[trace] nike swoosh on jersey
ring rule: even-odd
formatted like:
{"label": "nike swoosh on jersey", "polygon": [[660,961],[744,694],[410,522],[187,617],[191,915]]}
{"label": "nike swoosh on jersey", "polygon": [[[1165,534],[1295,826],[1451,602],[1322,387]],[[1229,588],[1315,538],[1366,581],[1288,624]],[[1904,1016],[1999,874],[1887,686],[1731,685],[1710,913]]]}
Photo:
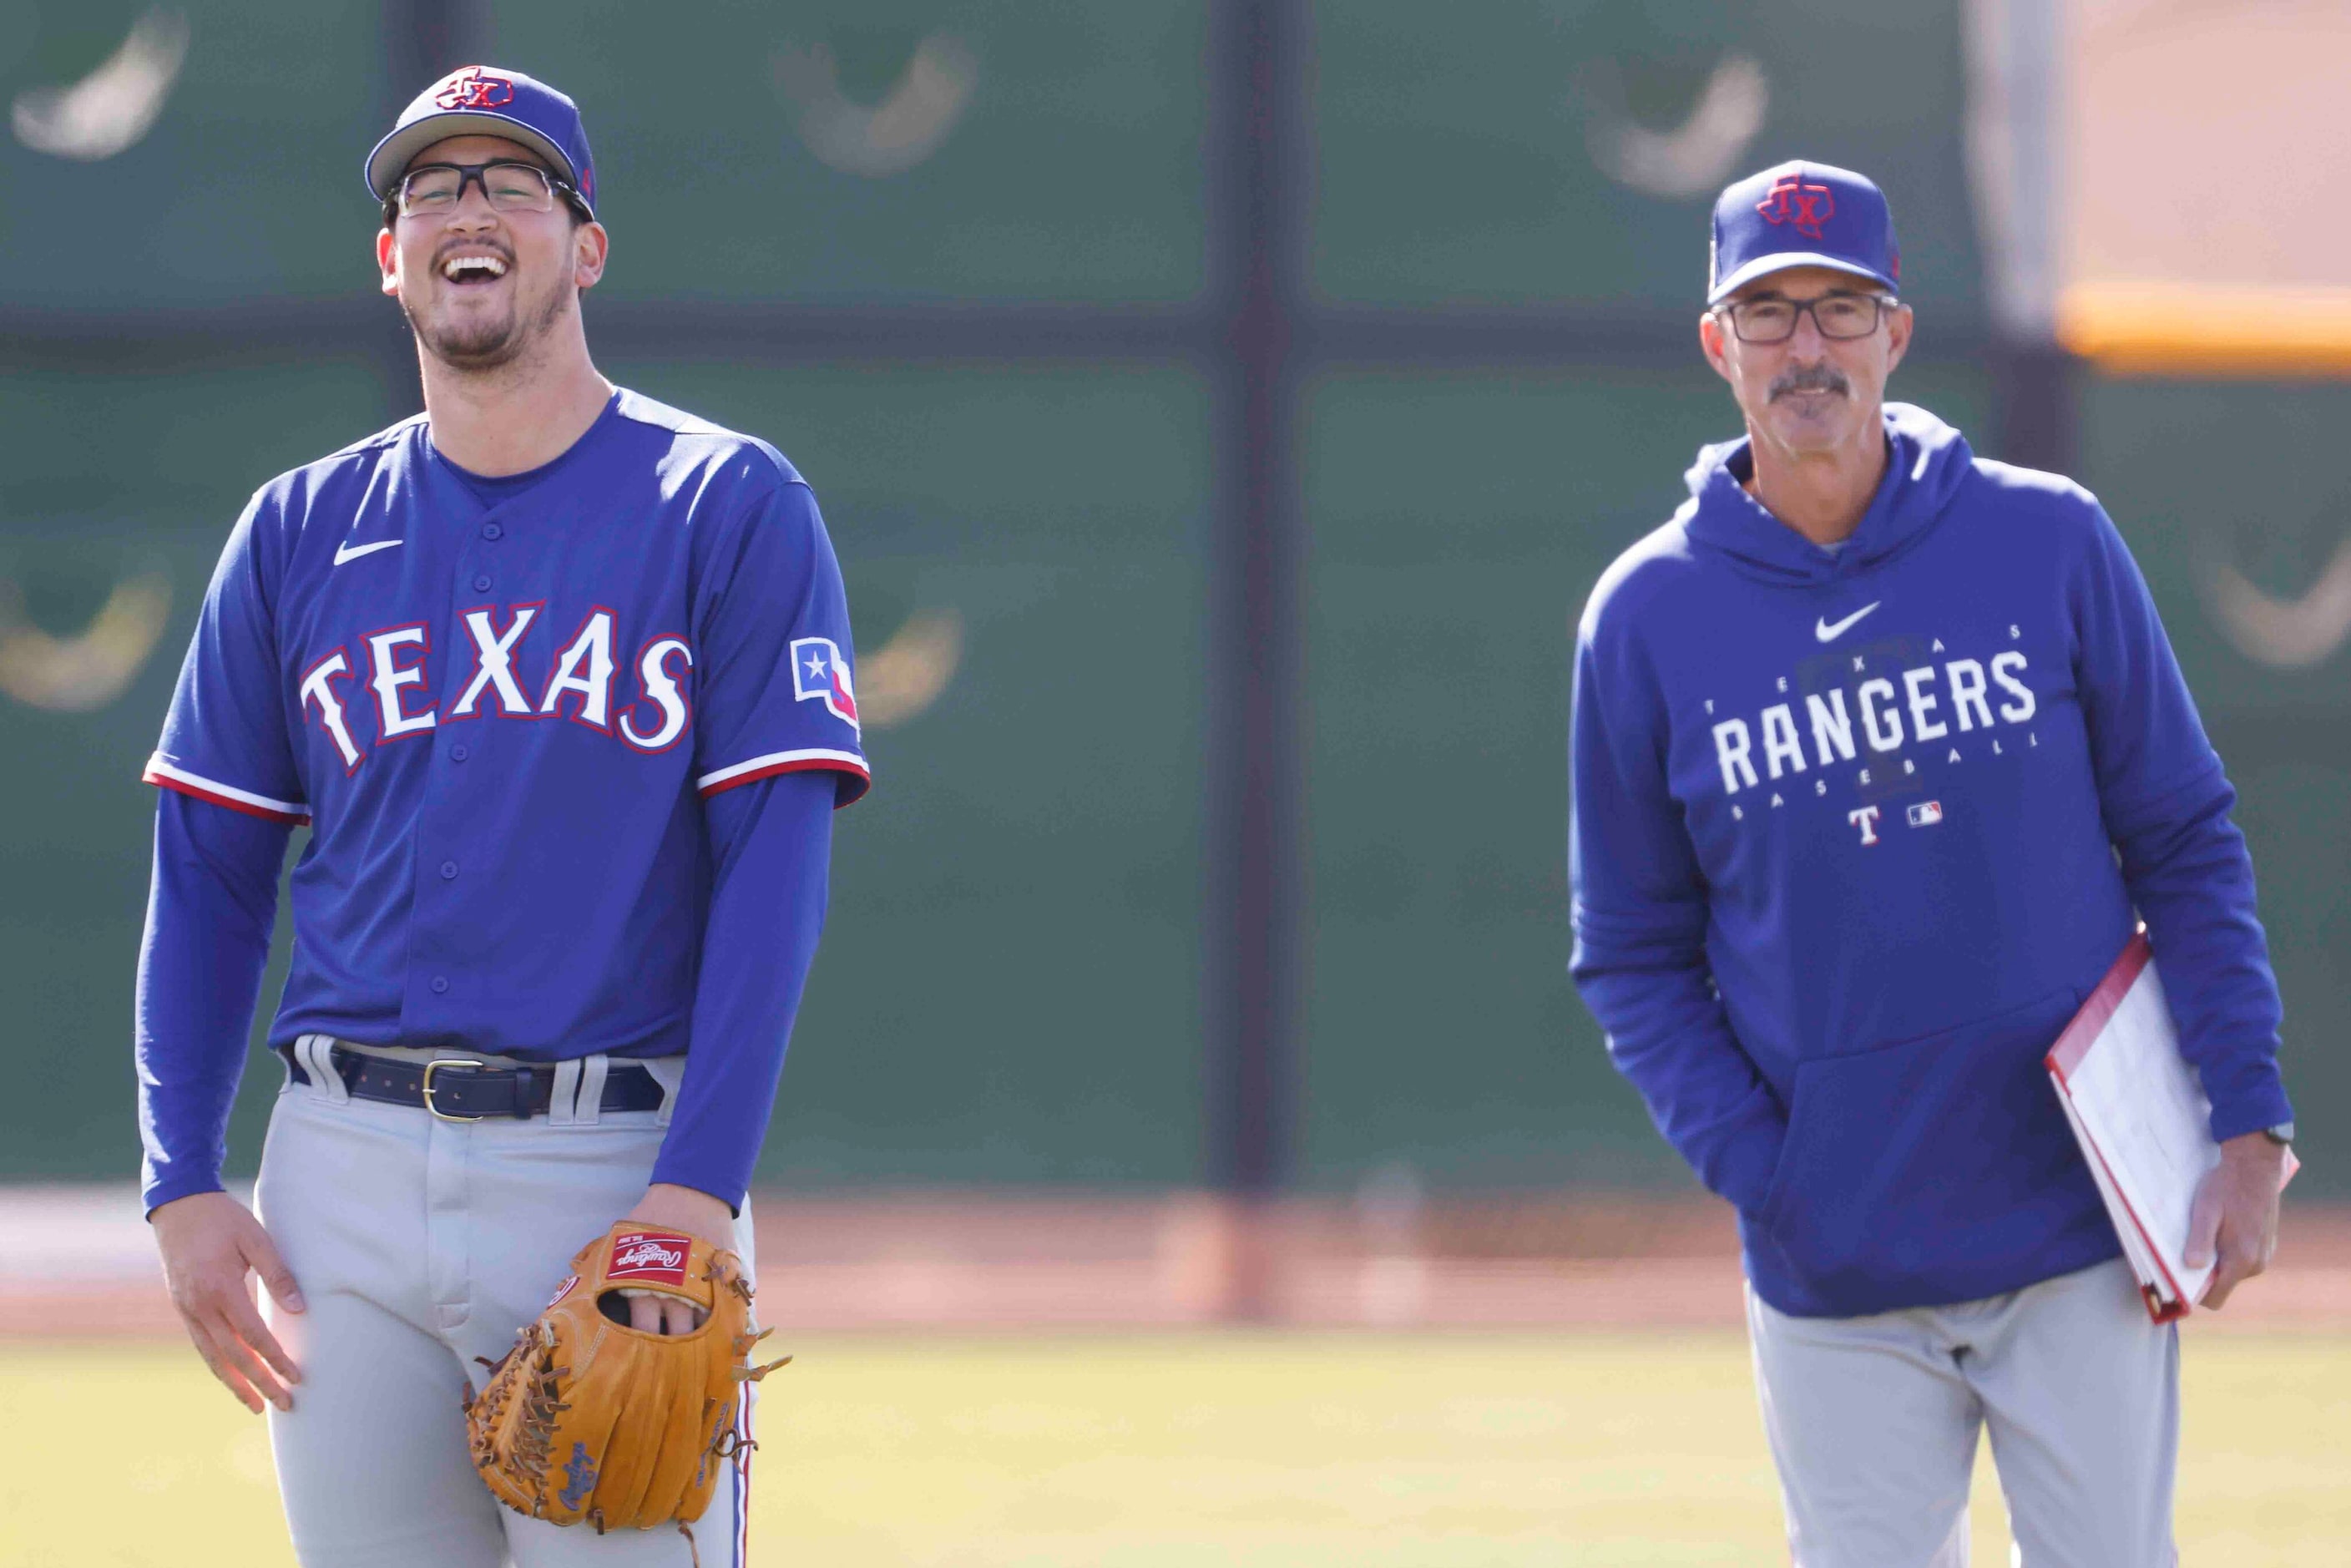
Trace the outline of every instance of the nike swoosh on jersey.
{"label": "nike swoosh on jersey", "polygon": [[404,541],[395,538],[355,546],[346,544],[339,548],[334,558],[334,564],[340,565],[351,559],[396,546]]}
{"label": "nike swoosh on jersey", "polygon": [[1817,640],[1823,643],[1830,643],[1877,608],[1882,601],[1875,601],[1832,623],[1823,618],[1816,621],[1815,632]]}

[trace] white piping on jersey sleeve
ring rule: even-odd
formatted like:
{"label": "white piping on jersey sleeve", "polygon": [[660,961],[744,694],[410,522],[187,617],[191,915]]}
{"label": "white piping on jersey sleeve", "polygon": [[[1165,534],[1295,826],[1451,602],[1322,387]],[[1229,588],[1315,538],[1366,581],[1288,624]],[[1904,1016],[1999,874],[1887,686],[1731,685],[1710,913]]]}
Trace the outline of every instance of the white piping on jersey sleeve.
{"label": "white piping on jersey sleeve", "polygon": [[805,748],[763,755],[704,775],[695,781],[698,792],[705,797],[727,788],[786,772],[818,769],[849,772],[870,781],[870,770],[863,758],[853,752],[822,748]]}
{"label": "white piping on jersey sleeve", "polygon": [[307,824],[312,820],[307,804],[278,800],[193,774],[171,764],[161,752],[152,755],[142,775],[142,780],[252,815],[296,825]]}

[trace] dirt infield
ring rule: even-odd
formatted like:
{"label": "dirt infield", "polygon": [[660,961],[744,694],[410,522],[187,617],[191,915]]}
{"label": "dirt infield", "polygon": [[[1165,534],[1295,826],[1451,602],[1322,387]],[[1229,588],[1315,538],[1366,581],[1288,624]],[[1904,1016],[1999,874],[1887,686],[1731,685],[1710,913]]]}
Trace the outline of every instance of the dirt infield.
{"label": "dirt infield", "polygon": [[[1711,1200],[1582,1193],[1492,1196],[1383,1204],[1308,1199],[1243,1210],[1196,1192],[1127,1197],[1096,1194],[916,1191],[822,1197],[765,1192],[754,1198],[768,1320],[802,1330],[1176,1328],[1236,1321],[1311,1328],[1729,1328],[1742,1321],[1737,1244],[1728,1211]],[[0,1338],[172,1338],[180,1332],[162,1287],[135,1193],[125,1186],[0,1188]],[[2292,1207],[2278,1265],[2222,1313],[2198,1314],[2199,1327],[2351,1330],[2351,1208]]]}

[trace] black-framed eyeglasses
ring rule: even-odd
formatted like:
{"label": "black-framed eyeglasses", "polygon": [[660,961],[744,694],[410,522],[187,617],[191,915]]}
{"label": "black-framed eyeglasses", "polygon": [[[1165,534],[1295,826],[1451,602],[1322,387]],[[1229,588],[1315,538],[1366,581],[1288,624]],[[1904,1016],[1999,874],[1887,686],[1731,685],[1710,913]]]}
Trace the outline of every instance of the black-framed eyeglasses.
{"label": "black-framed eyeglasses", "polygon": [[1771,295],[1730,301],[1717,308],[1727,317],[1740,341],[1761,344],[1780,343],[1793,336],[1800,318],[1810,312],[1822,338],[1844,340],[1868,337],[1877,329],[1885,310],[1900,303],[1891,296],[1851,291],[1834,291],[1802,302]]}
{"label": "black-framed eyeglasses", "polygon": [[455,211],[462,203],[466,186],[478,183],[490,207],[500,214],[546,213],[553,210],[559,200],[580,208],[576,189],[538,165],[521,161],[501,160],[474,164],[439,163],[417,165],[406,172],[386,205],[402,217],[436,217]]}

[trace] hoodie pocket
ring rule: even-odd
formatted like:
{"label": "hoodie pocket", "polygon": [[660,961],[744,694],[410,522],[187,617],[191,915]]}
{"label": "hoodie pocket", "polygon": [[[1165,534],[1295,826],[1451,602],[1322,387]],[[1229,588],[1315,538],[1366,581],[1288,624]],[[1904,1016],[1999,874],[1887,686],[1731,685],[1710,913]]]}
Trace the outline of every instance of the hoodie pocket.
{"label": "hoodie pocket", "polygon": [[1825,1292],[1838,1292],[1931,1275],[1963,1259],[1988,1263],[2037,1228],[2021,1220],[2042,1205],[2075,1155],[2042,1058],[2078,1004],[2070,987],[1959,1028],[1798,1065],[1786,1140],[1757,1222],[1801,1273]]}

